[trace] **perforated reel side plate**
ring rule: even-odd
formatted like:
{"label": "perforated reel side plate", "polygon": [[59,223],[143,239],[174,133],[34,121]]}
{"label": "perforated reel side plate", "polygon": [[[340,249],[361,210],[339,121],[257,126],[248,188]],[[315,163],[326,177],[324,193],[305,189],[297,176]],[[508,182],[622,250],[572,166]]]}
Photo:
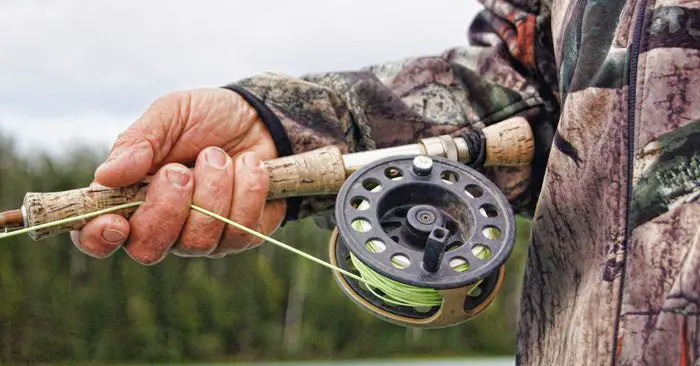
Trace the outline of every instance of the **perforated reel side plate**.
{"label": "perforated reel side plate", "polygon": [[[350,176],[336,198],[335,215],[339,232],[347,248],[365,264],[382,275],[405,284],[438,289],[456,288],[471,284],[486,277],[495,271],[506,261],[512,250],[515,239],[515,220],[511,207],[503,194],[489,179],[470,167],[447,159],[432,157],[433,163],[432,173],[427,176],[419,176],[412,171],[414,155],[382,159],[367,165]],[[445,253],[438,271],[432,274],[422,267],[423,250],[394,240],[379,221],[398,206],[410,206],[419,204],[430,204],[459,222],[459,228],[451,228],[447,244],[450,250]],[[409,265],[399,269],[392,260],[398,257],[406,258]],[[476,248],[485,249],[491,254],[486,258],[476,256]],[[381,251],[371,250],[368,242],[381,242]],[[468,269],[453,265],[462,262],[468,263]],[[356,222],[363,222],[363,230],[357,230]]]}

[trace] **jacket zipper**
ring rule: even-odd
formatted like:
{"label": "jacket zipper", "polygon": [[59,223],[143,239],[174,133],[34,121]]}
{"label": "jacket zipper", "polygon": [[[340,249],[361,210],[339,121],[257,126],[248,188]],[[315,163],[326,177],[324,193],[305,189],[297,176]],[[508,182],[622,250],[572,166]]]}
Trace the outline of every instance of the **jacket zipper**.
{"label": "jacket zipper", "polygon": [[637,82],[638,62],[644,28],[645,16],[647,0],[640,0],[640,4],[635,15],[634,31],[632,42],[630,46],[628,64],[628,112],[627,135],[628,146],[627,153],[626,216],[626,220],[625,235],[623,245],[622,274],[621,273],[619,294],[613,338],[612,359],[612,365],[616,365],[617,359],[618,339],[621,319],[622,303],[624,291],[627,258],[629,242],[633,227],[632,207],[633,191],[634,154],[635,140],[636,108],[636,92]]}

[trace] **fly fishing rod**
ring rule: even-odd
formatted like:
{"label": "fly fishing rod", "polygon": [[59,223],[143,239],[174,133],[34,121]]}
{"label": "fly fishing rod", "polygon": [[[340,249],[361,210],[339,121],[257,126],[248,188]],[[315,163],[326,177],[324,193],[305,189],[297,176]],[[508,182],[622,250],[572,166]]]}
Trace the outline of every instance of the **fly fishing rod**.
{"label": "fly fishing rod", "polygon": [[[336,226],[329,243],[330,264],[356,275],[351,277],[335,270],[334,278],[349,298],[375,316],[400,325],[435,328],[455,325],[476,316],[493,301],[503,281],[505,262],[512,251],[515,239],[515,218],[507,200],[495,184],[471,166],[514,166],[530,164],[534,153],[533,134],[526,119],[517,117],[457,136],[446,135],[422,139],[414,144],[343,155],[338,147],[332,146],[263,162],[270,176],[268,199],[337,194],[335,209]],[[86,188],[50,193],[27,193],[20,209],[0,213],[0,229],[28,228],[144,200],[149,184],[145,181],[125,188]],[[86,219],[32,230],[27,234],[35,240],[82,228],[87,223]],[[115,212],[128,218],[138,207],[130,207]]]}

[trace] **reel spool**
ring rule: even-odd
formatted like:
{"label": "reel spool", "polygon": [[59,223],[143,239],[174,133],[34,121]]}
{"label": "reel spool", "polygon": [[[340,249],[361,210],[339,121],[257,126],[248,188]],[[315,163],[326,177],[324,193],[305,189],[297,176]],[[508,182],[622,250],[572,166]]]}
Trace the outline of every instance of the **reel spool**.
{"label": "reel spool", "polygon": [[382,291],[336,272],[334,276],[344,292],[357,304],[381,319],[400,325],[429,328],[447,327],[458,324],[476,316],[490,304],[498,293],[504,277],[504,264],[512,251],[515,239],[515,218],[507,199],[493,183],[473,168],[444,158],[419,155],[385,158],[369,164],[351,175],[341,189],[336,199],[335,216],[337,224],[330,241],[329,250],[331,263],[355,274],[361,275],[353,260],[360,262],[378,275],[406,285],[435,290],[442,296],[441,304],[430,307],[405,306],[386,299]]}

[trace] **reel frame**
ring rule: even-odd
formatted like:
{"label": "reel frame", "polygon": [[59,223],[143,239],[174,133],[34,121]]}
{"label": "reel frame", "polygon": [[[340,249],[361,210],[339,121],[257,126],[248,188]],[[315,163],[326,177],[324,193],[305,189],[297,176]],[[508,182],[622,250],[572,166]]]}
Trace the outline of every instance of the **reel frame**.
{"label": "reel frame", "polygon": [[[469,166],[443,158],[410,155],[381,159],[364,167],[351,175],[341,189],[336,200],[335,216],[337,225],[332,234],[329,245],[330,263],[350,271],[356,271],[348,260],[350,252],[377,273],[404,284],[437,289],[443,297],[443,304],[426,310],[387,304],[367,290],[365,285],[336,272],[334,276],[343,291],[357,304],[379,318],[400,325],[427,328],[447,327],[463,322],[481,313],[496,297],[504,278],[504,264],[512,251],[515,240],[515,219],[509,203],[503,194],[489,179]],[[386,226],[387,220],[397,220],[394,210],[402,206],[425,208],[430,212],[441,213],[444,220],[430,221],[434,228],[423,227],[411,216],[403,220],[399,228]],[[400,268],[388,261],[393,253],[410,253],[410,265]],[[489,258],[481,259],[472,254],[476,245],[485,246],[490,254]],[[367,221],[371,227],[367,232],[354,228],[350,223],[359,218]],[[455,258],[463,259],[469,266],[467,270],[458,270],[449,262]],[[383,247],[379,255],[365,246],[370,242],[378,239]],[[487,238],[486,228],[495,228],[501,235],[497,238]],[[358,199],[368,200],[369,206],[358,210]],[[449,233],[440,240],[435,240],[436,230]],[[475,186],[479,189],[475,198],[467,188]],[[373,190],[368,181],[378,184],[381,188]],[[460,245],[445,253],[449,246],[456,242]],[[429,238],[424,247],[420,247],[421,240]],[[414,234],[422,234],[417,243]],[[449,182],[446,171],[454,180]],[[428,217],[424,208],[422,218]],[[437,268],[431,268],[430,263],[437,264]],[[392,172],[401,178],[392,177]]]}

